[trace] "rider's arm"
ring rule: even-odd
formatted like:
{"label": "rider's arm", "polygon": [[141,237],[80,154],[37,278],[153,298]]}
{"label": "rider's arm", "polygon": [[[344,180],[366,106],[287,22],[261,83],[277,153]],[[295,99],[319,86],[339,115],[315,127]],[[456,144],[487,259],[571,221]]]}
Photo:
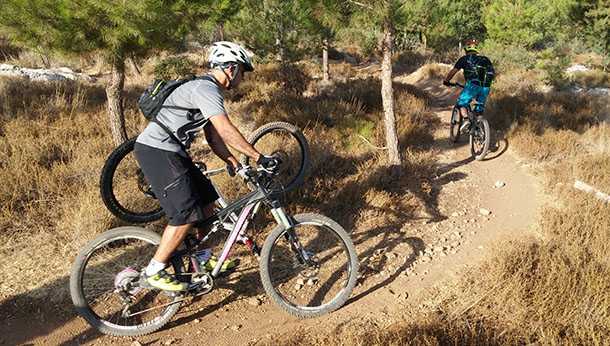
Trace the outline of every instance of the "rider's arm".
{"label": "rider's arm", "polygon": [[467,58],[466,56],[462,56],[456,63],[452,69],[450,70],[445,79],[444,82],[450,82],[452,78],[453,78],[455,74],[465,67],[466,60]]}
{"label": "rider's arm", "polygon": [[206,138],[213,152],[224,161],[234,167],[238,167],[239,165],[236,159],[229,150],[224,142],[219,135],[214,126],[205,126],[204,130]]}
{"label": "rider's arm", "polygon": [[240,152],[246,155],[257,162],[261,154],[248,142],[225,114],[220,114],[210,117],[210,122],[223,142]]}
{"label": "rider's arm", "polygon": [[451,69],[444,80],[446,82],[450,82],[451,80],[458,71],[459,73],[459,70],[454,67],[454,68]]}

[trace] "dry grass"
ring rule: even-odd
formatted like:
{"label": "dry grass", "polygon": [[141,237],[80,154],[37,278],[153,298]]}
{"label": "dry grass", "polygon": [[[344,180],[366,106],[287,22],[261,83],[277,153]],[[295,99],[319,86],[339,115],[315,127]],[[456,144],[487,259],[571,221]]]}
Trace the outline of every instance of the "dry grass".
{"label": "dry grass", "polygon": [[[594,98],[565,94],[543,94],[525,92],[512,96],[501,90],[487,111],[496,122],[508,125],[508,139],[518,153],[542,168],[547,191],[562,202],[560,207],[548,207],[541,212],[542,217],[539,229],[544,238],[538,242],[518,242],[488,264],[483,277],[467,284],[463,288],[471,287],[467,295],[484,298],[466,315],[469,319],[484,320],[504,328],[507,333],[527,343],[534,342],[544,344],[604,344],[610,335],[610,283],[607,279],[610,274],[610,262],[607,256],[610,246],[610,206],[571,187],[575,179],[582,179],[605,191],[610,192],[608,144],[610,140],[610,129],[604,121],[605,111]],[[493,286],[498,282],[503,283],[498,287]],[[503,122],[497,121],[504,114]]]}
{"label": "dry grass", "polygon": [[561,203],[543,208],[538,229],[541,238],[519,240],[499,247],[497,255],[468,275],[452,290],[444,290],[439,298],[437,313],[416,316],[387,328],[375,326],[349,326],[325,335],[300,335],[277,339],[288,344],[369,345],[441,345],[486,344],[603,345],[610,337],[610,261],[607,254],[610,250],[610,205],[571,187],[575,179],[581,179],[610,194],[610,128],[606,121],[607,101],[566,94],[541,94],[526,88],[507,88],[496,91],[487,111],[493,127],[502,129],[512,148],[542,171],[547,192]]}
{"label": "dry grass", "polygon": [[20,54],[21,50],[19,47],[15,46],[6,38],[2,36],[0,36],[0,62],[4,62],[4,61],[12,59]]}
{"label": "dry grass", "polygon": [[598,70],[592,70],[588,71],[582,72],[577,72],[571,75],[570,80],[574,83],[580,86],[588,88],[603,87],[607,88],[610,87],[610,73],[605,72]]}
{"label": "dry grass", "polygon": [[[103,88],[97,85],[85,85],[77,83],[33,83],[18,79],[0,79],[0,127],[2,135],[0,143],[0,178],[3,182],[0,190],[1,258],[5,258],[0,267],[5,279],[0,286],[0,313],[12,314],[47,307],[61,311],[70,310],[67,288],[67,277],[72,260],[80,247],[98,234],[122,223],[107,212],[99,197],[98,179],[104,160],[113,148],[106,122]],[[265,65],[239,90],[227,97],[227,106],[236,122],[243,127],[252,122],[259,124],[282,119],[300,125],[311,143],[313,165],[308,182],[302,189],[288,197],[293,211],[320,211],[340,221],[347,229],[354,230],[366,223],[400,226],[403,219],[423,210],[430,190],[429,173],[435,156],[427,148],[436,123],[428,115],[426,96],[413,88],[396,85],[399,129],[405,153],[405,175],[390,175],[384,167],[385,159],[384,152],[371,147],[362,137],[378,146],[382,146],[381,105],[378,82],[373,79],[338,83],[310,96],[303,96],[314,81],[302,66],[287,66]],[[134,134],[144,125],[142,117],[134,110],[135,100],[147,75],[128,83],[127,110],[129,133]],[[222,191],[234,196],[240,192],[228,177],[220,177],[216,182]],[[362,228],[358,236],[364,245],[370,228]],[[210,166],[221,165],[218,161],[211,160]],[[344,200],[355,201],[346,207]],[[161,221],[153,229],[160,229]],[[142,71],[151,71],[145,65]]]}

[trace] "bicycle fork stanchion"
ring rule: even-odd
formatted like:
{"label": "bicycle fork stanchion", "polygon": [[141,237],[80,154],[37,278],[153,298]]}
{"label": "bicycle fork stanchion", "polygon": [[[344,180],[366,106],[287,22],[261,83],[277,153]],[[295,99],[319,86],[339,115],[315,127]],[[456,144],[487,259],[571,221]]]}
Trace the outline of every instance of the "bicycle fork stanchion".
{"label": "bicycle fork stanchion", "polygon": [[273,216],[278,224],[283,226],[285,229],[289,229],[293,227],[292,223],[288,217],[285,211],[282,206],[278,206],[276,207],[271,209],[271,212]]}
{"label": "bicycle fork stanchion", "polygon": [[304,263],[308,262],[311,258],[300,242],[293,229],[294,225],[292,221],[288,216],[283,207],[279,206],[275,206],[271,210],[271,212],[274,217],[279,225],[283,226],[286,231],[285,237],[289,242],[293,250],[301,257]]}

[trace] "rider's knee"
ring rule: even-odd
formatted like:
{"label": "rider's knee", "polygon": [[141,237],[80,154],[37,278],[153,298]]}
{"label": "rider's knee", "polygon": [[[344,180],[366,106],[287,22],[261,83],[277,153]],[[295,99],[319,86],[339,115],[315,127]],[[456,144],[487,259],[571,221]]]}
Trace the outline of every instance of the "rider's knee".
{"label": "rider's knee", "polygon": [[478,105],[476,106],[475,106],[473,111],[478,115],[482,114],[484,111],[484,106]]}

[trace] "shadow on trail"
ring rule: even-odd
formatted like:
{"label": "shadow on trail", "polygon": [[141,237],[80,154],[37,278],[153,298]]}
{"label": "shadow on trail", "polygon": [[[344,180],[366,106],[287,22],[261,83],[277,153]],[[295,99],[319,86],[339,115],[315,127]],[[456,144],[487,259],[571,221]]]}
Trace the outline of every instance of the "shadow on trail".
{"label": "shadow on trail", "polygon": [[[408,244],[411,248],[411,252],[407,258],[405,258],[402,264],[394,269],[387,269],[391,273],[384,279],[376,283],[372,286],[352,297],[347,301],[346,306],[350,304],[354,303],[372,293],[392,283],[400,274],[411,266],[416,261],[418,252],[424,250],[426,246],[422,239],[415,237],[408,237],[399,233],[399,235],[390,240],[393,233],[388,233],[392,228],[383,227],[376,230],[371,230],[372,233],[376,231],[384,234],[384,238],[380,239],[375,248],[370,248],[360,255],[361,258],[368,259],[378,250],[391,251],[399,244]],[[371,267],[368,260],[363,260],[361,266],[361,275],[365,278],[374,274],[379,271]],[[388,265],[387,257],[381,255],[381,261],[374,264],[376,268],[386,268]]]}
{"label": "shadow on trail", "polygon": [[[463,160],[450,165],[439,166],[435,160],[427,158],[420,159],[435,143],[432,135],[438,126],[436,117],[428,116],[429,120],[412,119],[419,122],[413,131],[400,138],[401,151],[411,153],[412,157],[406,158],[400,172],[379,165],[380,151],[370,151],[355,155],[345,152],[337,154],[320,142],[310,141],[314,165],[305,186],[286,197],[288,205],[297,212],[316,211],[334,219],[350,233],[357,248],[364,275],[375,275],[390,264],[384,255],[372,264],[370,257],[391,252],[403,244],[410,247],[410,254],[383,279],[351,299],[350,303],[355,302],[394,281],[398,275],[412,264],[418,252],[425,248],[423,241],[402,229],[405,223],[423,219],[434,222],[446,219],[439,209],[439,196],[444,185],[464,179],[466,174],[451,170],[470,161]],[[69,279],[67,275],[25,294],[9,298],[0,305],[0,314],[8,322],[0,325],[0,334],[6,344],[21,344],[47,335],[75,319],[75,313],[66,311],[65,307],[71,305],[65,294]],[[263,290],[257,268],[247,268],[240,272],[236,283],[233,278],[217,280],[215,289],[230,290],[229,294],[210,304],[201,307],[200,311],[177,317],[165,327],[169,329],[220,310],[229,303],[261,294]],[[371,85],[378,89],[377,79],[364,79],[349,83],[338,83],[335,94],[328,102],[340,104],[339,100],[360,99],[368,112],[379,112],[381,103],[379,93],[370,93]],[[305,110],[329,98],[322,95],[311,99],[294,103],[273,99],[266,107],[279,107],[281,115],[296,112],[296,117],[284,120],[299,123],[305,128],[309,121],[328,122],[329,128],[336,125],[330,116],[305,114]],[[103,335],[88,326],[86,330],[62,343],[66,345],[92,341]],[[56,305],[64,308],[61,313],[44,299],[31,302],[31,296],[47,297],[53,291],[63,294]],[[30,327],[18,336],[15,332],[15,326],[26,324]],[[401,86],[402,91],[423,94],[420,90],[410,86]],[[30,316],[41,316],[39,321]],[[204,301],[202,297],[194,302]]]}
{"label": "shadow on trail", "polygon": [[509,147],[509,143],[507,139],[505,138],[501,138],[503,139],[497,139],[493,141],[490,145],[489,153],[486,156],[482,161],[488,161],[493,160],[501,156],[507,151]]}

